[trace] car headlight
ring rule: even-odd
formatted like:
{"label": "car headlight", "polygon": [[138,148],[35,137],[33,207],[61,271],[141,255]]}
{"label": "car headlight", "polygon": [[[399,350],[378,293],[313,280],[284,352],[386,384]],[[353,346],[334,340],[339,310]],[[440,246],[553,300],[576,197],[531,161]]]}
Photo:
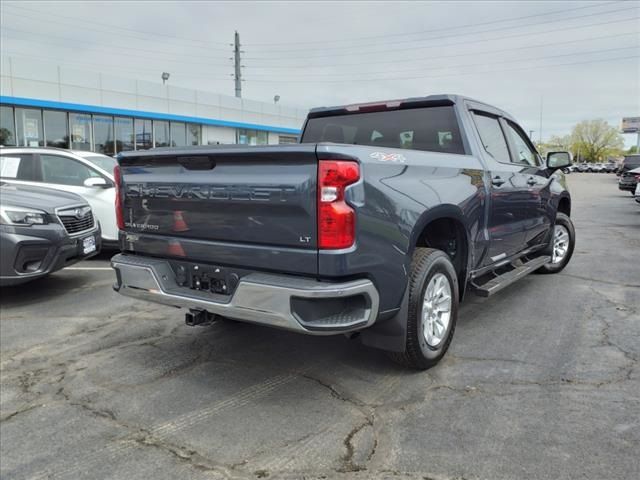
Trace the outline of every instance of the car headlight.
{"label": "car headlight", "polygon": [[7,206],[0,206],[0,224],[22,226],[41,225],[48,224],[47,213],[43,211],[21,207]]}

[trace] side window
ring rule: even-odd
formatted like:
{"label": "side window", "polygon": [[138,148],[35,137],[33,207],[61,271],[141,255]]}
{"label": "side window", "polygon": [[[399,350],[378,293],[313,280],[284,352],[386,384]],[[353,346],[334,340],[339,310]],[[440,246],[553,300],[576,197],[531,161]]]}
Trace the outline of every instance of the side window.
{"label": "side window", "polygon": [[507,126],[508,134],[510,135],[516,150],[516,157],[513,162],[531,166],[538,166],[538,158],[536,153],[530,146],[527,140],[520,131],[519,129],[515,128],[511,122],[507,122]]}
{"label": "side window", "polygon": [[16,154],[0,155],[0,177],[10,179],[28,181],[36,181],[35,168],[34,156],[30,154],[21,154]]}
{"label": "side window", "polygon": [[511,161],[509,154],[508,146],[498,119],[494,117],[474,112],[474,120],[481,140],[485,150],[488,154],[498,162],[507,163]]}
{"label": "side window", "polygon": [[42,180],[45,183],[76,186],[83,186],[86,179],[92,177],[97,177],[99,174],[81,163],[66,157],[55,155],[40,155],[40,161]]}

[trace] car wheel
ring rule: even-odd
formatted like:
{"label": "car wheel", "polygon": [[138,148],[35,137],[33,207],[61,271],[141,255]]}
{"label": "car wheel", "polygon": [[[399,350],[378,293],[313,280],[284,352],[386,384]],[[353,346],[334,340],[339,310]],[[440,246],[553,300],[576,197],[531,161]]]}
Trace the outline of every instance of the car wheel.
{"label": "car wheel", "polygon": [[563,270],[569,262],[573,253],[575,245],[575,230],[571,220],[568,216],[562,213],[557,213],[553,236],[552,254],[551,261],[536,271],[537,273],[548,274],[557,273]]}
{"label": "car wheel", "polygon": [[427,248],[416,248],[412,259],[408,293],[408,308],[405,352],[389,352],[390,357],[399,364],[416,369],[426,369],[438,363],[445,354],[451,342],[455,329],[458,311],[459,293],[457,275],[450,259],[443,251]]}

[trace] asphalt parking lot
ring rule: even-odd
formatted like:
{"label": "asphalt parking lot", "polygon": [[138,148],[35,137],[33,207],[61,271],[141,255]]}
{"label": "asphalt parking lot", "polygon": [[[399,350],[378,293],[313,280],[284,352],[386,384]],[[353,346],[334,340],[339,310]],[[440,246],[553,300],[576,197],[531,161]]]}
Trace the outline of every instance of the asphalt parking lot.
{"label": "asphalt parking lot", "polygon": [[627,192],[618,191],[614,174],[569,174],[573,200],[573,217],[577,233],[577,249],[567,269],[559,275],[531,275],[488,300],[469,296],[462,307],[453,345],[442,363],[427,372],[408,372],[388,361],[385,355],[342,337],[310,337],[232,322],[220,322],[205,328],[184,326],[184,312],[127,299],[111,291],[113,277],[106,254],[25,286],[2,290],[0,333],[0,476],[5,479],[84,478],[172,479],[177,478],[281,478],[556,479],[561,478],[624,479],[640,478],[640,208]]}

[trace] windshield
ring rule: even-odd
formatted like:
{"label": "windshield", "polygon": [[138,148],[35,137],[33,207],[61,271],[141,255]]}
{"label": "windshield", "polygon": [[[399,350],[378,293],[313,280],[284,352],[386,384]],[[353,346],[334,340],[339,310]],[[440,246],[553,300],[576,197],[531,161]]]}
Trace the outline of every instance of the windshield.
{"label": "windshield", "polygon": [[83,158],[89,161],[100,168],[110,173],[113,173],[114,168],[117,164],[117,162],[114,158],[106,156],[100,155],[93,155],[91,156],[84,156]]}

